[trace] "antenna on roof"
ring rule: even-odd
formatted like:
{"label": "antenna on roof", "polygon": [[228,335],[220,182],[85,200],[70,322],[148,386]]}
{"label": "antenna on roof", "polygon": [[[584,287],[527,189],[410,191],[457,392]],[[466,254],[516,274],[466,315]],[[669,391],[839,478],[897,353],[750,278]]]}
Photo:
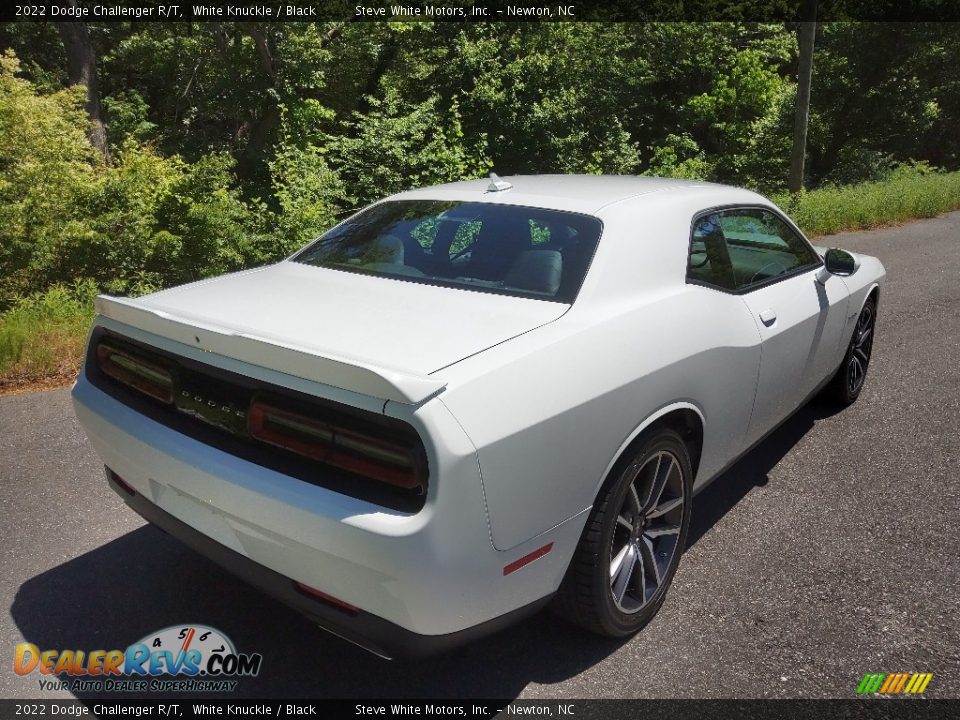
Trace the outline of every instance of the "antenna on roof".
{"label": "antenna on roof", "polygon": [[510,189],[514,186],[512,184],[502,179],[495,173],[491,171],[490,176],[490,183],[487,188],[487,192],[496,192],[505,191]]}

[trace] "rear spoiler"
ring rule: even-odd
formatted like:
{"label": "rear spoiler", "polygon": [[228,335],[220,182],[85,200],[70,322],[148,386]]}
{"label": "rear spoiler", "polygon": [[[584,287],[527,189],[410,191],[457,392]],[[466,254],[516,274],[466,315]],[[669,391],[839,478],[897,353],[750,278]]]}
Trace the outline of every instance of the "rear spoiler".
{"label": "rear spoiler", "polygon": [[100,295],[95,299],[95,309],[99,315],[187,345],[261,367],[265,367],[300,378],[375,397],[407,404],[418,404],[438,394],[447,385],[444,381],[328,354],[319,354],[315,351],[174,315],[161,310],[144,307],[137,300]]}

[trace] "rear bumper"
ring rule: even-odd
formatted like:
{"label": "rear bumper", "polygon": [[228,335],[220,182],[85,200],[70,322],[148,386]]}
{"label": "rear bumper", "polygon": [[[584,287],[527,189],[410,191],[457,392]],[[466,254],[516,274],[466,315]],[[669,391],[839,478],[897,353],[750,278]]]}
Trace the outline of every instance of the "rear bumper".
{"label": "rear bumper", "polygon": [[552,594],[500,616],[461,631],[440,635],[418,634],[363,610],[349,610],[299,592],[291,579],[234,551],[204,535],[160,508],[139,493],[117,483],[108,469],[107,476],[110,485],[128,506],[149,522],[246,582],[300,612],[325,630],[387,659],[414,658],[439,653],[497,631],[538,611],[548,603]]}

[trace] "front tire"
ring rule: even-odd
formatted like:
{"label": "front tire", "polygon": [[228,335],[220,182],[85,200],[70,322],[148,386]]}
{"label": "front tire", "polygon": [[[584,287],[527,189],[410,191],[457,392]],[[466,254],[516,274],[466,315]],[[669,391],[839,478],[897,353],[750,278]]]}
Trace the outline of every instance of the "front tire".
{"label": "front tire", "polygon": [[876,316],[876,303],[871,297],[865,303],[858,318],[852,337],[843,361],[835,376],[826,387],[824,395],[828,402],[841,406],[848,406],[857,400],[863,388],[872,353]]}
{"label": "front tire", "polygon": [[690,524],[693,474],[686,444],[676,432],[664,428],[645,434],[624,459],[616,465],[595,504],[555,602],[558,614],[598,634],[610,637],[623,637],[637,632],[651,620],[662,605],[684,549]]}

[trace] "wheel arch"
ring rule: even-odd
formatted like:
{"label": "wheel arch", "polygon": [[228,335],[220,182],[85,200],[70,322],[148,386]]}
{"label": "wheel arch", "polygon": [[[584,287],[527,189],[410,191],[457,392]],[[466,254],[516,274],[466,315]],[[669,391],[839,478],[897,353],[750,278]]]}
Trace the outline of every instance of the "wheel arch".
{"label": "wheel arch", "polygon": [[[879,309],[880,283],[874,281],[868,286],[869,288],[862,296],[859,308],[857,308],[855,314],[850,314],[850,319],[853,320],[858,317],[868,302],[872,300],[874,303],[875,312],[878,313]],[[856,323],[854,320],[854,325],[847,342],[849,342],[853,335],[856,329]],[[844,345],[844,352],[846,352],[846,345]],[[853,313],[852,308],[849,312]]]}
{"label": "wheel arch", "polygon": [[701,409],[689,401],[678,401],[662,407],[648,416],[628,435],[606,467],[596,486],[594,497],[596,498],[613,475],[613,470],[640,440],[643,435],[652,430],[663,427],[673,429],[684,439],[690,458],[694,479],[699,468],[703,446],[704,428],[704,417]]}

